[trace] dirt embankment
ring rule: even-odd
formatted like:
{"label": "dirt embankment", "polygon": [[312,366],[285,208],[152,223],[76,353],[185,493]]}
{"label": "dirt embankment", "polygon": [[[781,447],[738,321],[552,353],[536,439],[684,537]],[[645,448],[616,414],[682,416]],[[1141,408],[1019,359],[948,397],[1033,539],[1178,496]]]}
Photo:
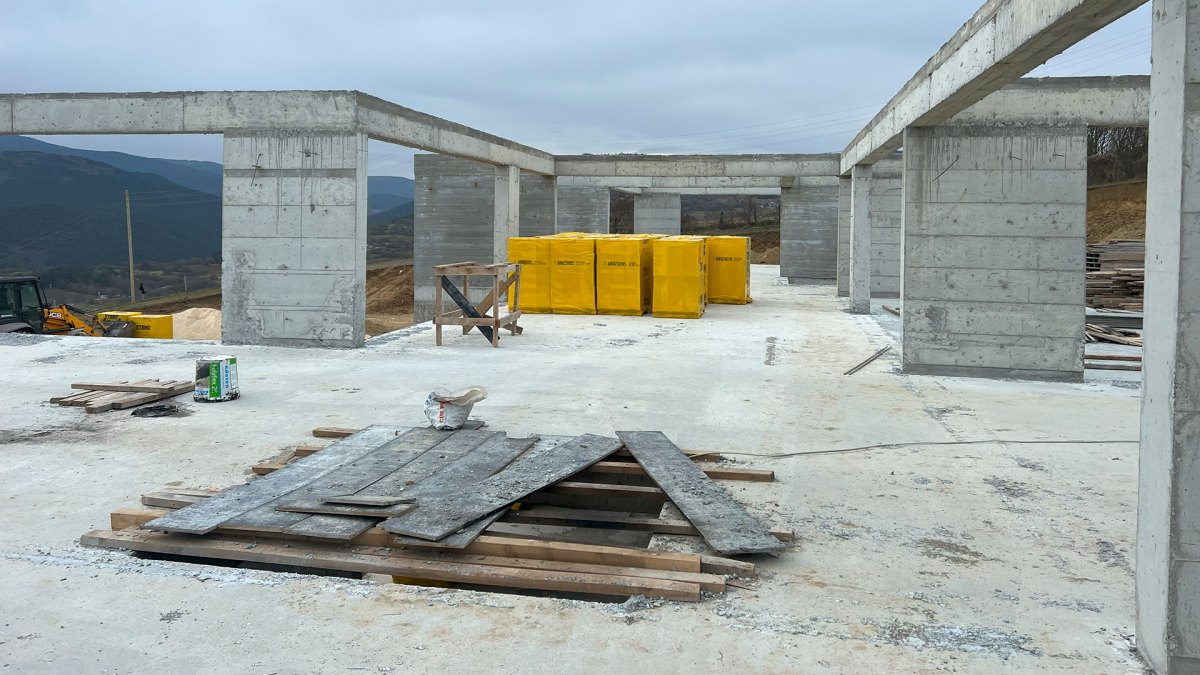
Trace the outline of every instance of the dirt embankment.
{"label": "dirt embankment", "polygon": [[1146,181],[1135,181],[1092,188],[1088,190],[1088,232],[1087,239],[1088,243],[1097,243],[1112,240],[1144,240],[1146,231]]}

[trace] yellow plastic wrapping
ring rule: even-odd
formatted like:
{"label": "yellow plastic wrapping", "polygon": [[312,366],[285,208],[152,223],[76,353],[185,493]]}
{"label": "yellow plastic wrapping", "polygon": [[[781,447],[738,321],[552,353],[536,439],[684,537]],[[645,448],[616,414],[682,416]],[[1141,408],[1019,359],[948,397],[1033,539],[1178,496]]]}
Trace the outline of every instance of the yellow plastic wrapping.
{"label": "yellow plastic wrapping", "polygon": [[705,311],[707,288],[707,256],[706,243],[704,237],[684,236],[673,236],[653,240],[653,316],[664,318],[700,318]]}
{"label": "yellow plastic wrapping", "polygon": [[140,314],[129,320],[133,323],[133,337],[141,338],[173,339],[173,315],[158,315]]}
{"label": "yellow plastic wrapping", "polygon": [[116,321],[120,321],[133,322],[134,318],[141,315],[141,312],[131,311],[102,311],[97,314],[97,319],[102,322],[106,323]]}
{"label": "yellow plastic wrapping", "polygon": [[602,237],[595,240],[596,254],[596,308],[598,314],[640,316],[646,312],[652,300],[652,270],[653,256],[650,239],[634,236]]}
{"label": "yellow plastic wrapping", "polygon": [[708,302],[714,304],[746,304],[751,301],[750,292],[750,264],[749,260],[750,242],[749,237],[727,236],[713,236],[707,238],[708,258]]}
{"label": "yellow plastic wrapping", "polygon": [[550,238],[551,274],[551,303],[553,314],[596,314],[595,264],[595,240],[588,238]]}
{"label": "yellow plastic wrapping", "polygon": [[[550,238],[514,237],[508,240],[508,261],[522,265],[519,295],[520,310],[525,313],[552,313],[551,294],[551,271]],[[513,311],[515,294],[510,291],[508,295],[509,311]]]}

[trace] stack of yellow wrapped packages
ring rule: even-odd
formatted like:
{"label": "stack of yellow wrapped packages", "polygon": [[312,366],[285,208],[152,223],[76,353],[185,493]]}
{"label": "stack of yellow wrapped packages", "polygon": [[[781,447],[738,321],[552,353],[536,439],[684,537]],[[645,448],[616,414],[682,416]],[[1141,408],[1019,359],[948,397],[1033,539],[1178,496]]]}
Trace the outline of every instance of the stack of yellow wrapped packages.
{"label": "stack of yellow wrapped packages", "polygon": [[717,237],[576,233],[562,233],[539,237],[516,237],[509,240],[509,261],[522,265],[521,308],[522,312],[588,315],[594,314],[640,316],[648,312],[659,318],[700,318],[707,303],[740,304],[749,303],[749,239],[745,237]]}

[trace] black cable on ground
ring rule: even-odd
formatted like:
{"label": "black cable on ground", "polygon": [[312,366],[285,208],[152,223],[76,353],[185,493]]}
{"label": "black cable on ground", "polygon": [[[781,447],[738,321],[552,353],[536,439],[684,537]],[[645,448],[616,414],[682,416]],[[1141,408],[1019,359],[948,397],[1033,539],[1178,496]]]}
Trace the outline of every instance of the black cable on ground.
{"label": "black cable on ground", "polygon": [[1025,440],[989,439],[987,440],[949,441],[937,442],[913,442],[880,444],[849,448],[826,450],[804,451],[777,454],[767,453],[720,452],[721,455],[756,457],[772,459],[788,458],[806,455],[836,454],[877,449],[895,449],[909,447],[993,444],[1022,444],[1026,445],[1049,444],[1139,444],[1140,440]]}

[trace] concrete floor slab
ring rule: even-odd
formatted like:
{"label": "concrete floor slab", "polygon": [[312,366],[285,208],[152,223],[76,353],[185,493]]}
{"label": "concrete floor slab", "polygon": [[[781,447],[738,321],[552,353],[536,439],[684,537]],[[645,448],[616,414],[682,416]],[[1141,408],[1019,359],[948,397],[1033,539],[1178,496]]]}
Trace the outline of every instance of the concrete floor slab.
{"label": "concrete floor slab", "polygon": [[[0,377],[6,391],[0,411],[0,615],[0,667],[13,672],[80,671],[391,672],[486,668],[516,672],[627,672],[631,664],[659,671],[829,672],[960,670],[974,672],[1120,672],[1142,668],[1130,649],[1134,622],[1132,568],[1138,446],[1125,443],[1033,445],[995,440],[1136,440],[1140,390],[1100,380],[1066,384],[907,376],[899,373],[896,349],[849,378],[840,374],[895,338],[875,315],[851,316],[831,286],[788,286],[775,267],[754,266],[750,306],[712,306],[700,321],[621,317],[526,316],[526,333],[492,349],[481,337],[451,335],[436,349],[428,324],[372,339],[364,349],[346,351],[178,342],[0,336]],[[485,385],[491,397],[475,406],[476,416],[513,435],[662,430],[683,448],[749,453],[811,452],[884,443],[991,440],[983,444],[915,446],[778,459],[735,457],[747,465],[774,468],[776,483],[725,483],[753,513],[797,532],[796,546],[779,557],[761,559],[762,578],[698,604],[653,602],[610,604],[403,586],[152,561],[76,546],[80,533],[106,526],[109,510],[136,505],[140,494],[175,487],[223,487],[244,480],[247,466],[302,441],[315,425],[422,424],[421,404],[431,388]],[[77,381],[188,377],[196,357],[229,350],[240,358],[242,399],[207,405],[180,398],[188,417],[143,419],[120,412],[94,415],[44,402]]]}

